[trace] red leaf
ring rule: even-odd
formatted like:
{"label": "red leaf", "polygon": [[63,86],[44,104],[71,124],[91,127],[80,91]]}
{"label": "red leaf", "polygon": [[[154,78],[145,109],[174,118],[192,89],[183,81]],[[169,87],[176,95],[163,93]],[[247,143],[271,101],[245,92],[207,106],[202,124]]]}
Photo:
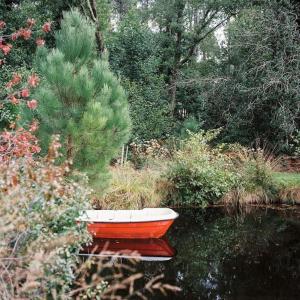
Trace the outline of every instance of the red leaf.
{"label": "red leaf", "polygon": [[33,99],[31,101],[27,101],[27,105],[29,109],[33,110],[37,108],[37,100]]}
{"label": "red leaf", "polygon": [[21,95],[24,99],[25,98],[29,97],[30,91],[29,93],[29,89],[25,88],[23,90],[22,88]]}
{"label": "red leaf", "polygon": [[29,85],[33,87],[36,87],[38,85],[39,81],[39,79],[37,75],[36,74],[32,74],[34,75],[29,76],[28,81]]}
{"label": "red leaf", "polygon": [[50,32],[51,30],[51,23],[49,22],[48,22],[44,23],[44,25],[42,26],[42,30],[46,33]]}

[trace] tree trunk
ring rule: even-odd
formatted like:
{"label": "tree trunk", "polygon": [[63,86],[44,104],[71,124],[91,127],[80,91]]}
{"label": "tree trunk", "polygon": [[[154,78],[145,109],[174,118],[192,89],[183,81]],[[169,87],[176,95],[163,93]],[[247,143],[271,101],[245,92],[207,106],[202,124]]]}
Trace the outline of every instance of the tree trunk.
{"label": "tree trunk", "polygon": [[87,0],[88,2],[87,1],[90,10],[91,18],[95,24],[96,30],[95,34],[96,38],[97,46],[99,53],[101,54],[103,53],[105,49],[104,44],[104,40],[103,35],[100,28],[100,24],[97,12],[97,7],[96,0]]}
{"label": "tree trunk", "polygon": [[174,61],[173,68],[172,66],[170,77],[170,96],[171,106],[170,104],[171,115],[174,116],[176,107],[177,82],[178,80],[180,67],[180,63],[182,52],[182,34],[184,25],[183,24],[183,14],[185,6],[185,2],[183,1],[179,1],[176,5],[177,10],[176,23],[178,27],[175,32],[175,42]]}
{"label": "tree trunk", "polygon": [[95,35],[96,35],[96,38],[98,50],[100,54],[104,53],[105,48],[104,45],[104,41],[102,32],[99,29],[99,25],[96,25],[97,27]]}
{"label": "tree trunk", "polygon": [[73,139],[70,133],[67,138],[67,160],[73,160]]}
{"label": "tree trunk", "polygon": [[177,102],[176,98],[177,90],[177,85],[178,75],[179,73],[177,68],[176,68],[171,71],[170,85],[169,93],[170,95],[170,111],[172,116],[174,116]]}

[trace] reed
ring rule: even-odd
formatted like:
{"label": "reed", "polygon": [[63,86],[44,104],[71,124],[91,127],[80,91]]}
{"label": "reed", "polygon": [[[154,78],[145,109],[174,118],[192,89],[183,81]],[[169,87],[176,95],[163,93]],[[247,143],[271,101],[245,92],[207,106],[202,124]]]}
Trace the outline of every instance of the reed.
{"label": "reed", "polygon": [[222,200],[224,204],[233,204],[237,203],[242,204],[249,204],[253,203],[260,204],[267,204],[278,200],[278,189],[274,180],[273,174],[278,167],[280,159],[277,157],[267,148],[248,149],[241,146],[239,149],[235,149],[234,156],[231,156],[234,167],[240,178],[238,181],[237,186],[224,196]]}
{"label": "reed", "polygon": [[286,187],[288,188],[284,188],[279,191],[279,198],[281,201],[282,202],[287,203],[300,204],[300,187]]}

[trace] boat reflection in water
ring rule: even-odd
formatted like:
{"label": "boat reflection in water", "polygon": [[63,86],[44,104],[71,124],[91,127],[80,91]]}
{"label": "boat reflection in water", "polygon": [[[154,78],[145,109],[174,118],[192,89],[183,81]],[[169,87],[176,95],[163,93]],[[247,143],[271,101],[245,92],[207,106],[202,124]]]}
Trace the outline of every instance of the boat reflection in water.
{"label": "boat reflection in water", "polygon": [[144,261],[166,261],[171,259],[175,254],[175,250],[169,243],[166,238],[136,239],[105,239],[95,238],[92,244],[87,246],[82,250],[81,255],[86,256],[114,257],[127,258],[137,258]]}

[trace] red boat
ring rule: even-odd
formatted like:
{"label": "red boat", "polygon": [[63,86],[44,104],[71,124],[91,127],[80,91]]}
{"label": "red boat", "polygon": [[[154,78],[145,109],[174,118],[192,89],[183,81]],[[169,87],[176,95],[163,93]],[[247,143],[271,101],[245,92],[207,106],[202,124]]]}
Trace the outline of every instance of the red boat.
{"label": "red boat", "polygon": [[92,255],[104,257],[110,256],[117,257],[128,258],[132,258],[136,257],[142,260],[161,261],[165,260],[169,260],[175,255],[175,251],[166,239],[97,239],[96,237],[91,245],[86,246],[81,253],[81,255]]}
{"label": "red boat", "polygon": [[158,238],[162,237],[173,223],[178,216],[176,212],[168,208],[147,208],[140,210],[85,210],[77,220],[81,222],[87,222],[88,229],[91,234],[97,238],[133,238],[137,239]]}

